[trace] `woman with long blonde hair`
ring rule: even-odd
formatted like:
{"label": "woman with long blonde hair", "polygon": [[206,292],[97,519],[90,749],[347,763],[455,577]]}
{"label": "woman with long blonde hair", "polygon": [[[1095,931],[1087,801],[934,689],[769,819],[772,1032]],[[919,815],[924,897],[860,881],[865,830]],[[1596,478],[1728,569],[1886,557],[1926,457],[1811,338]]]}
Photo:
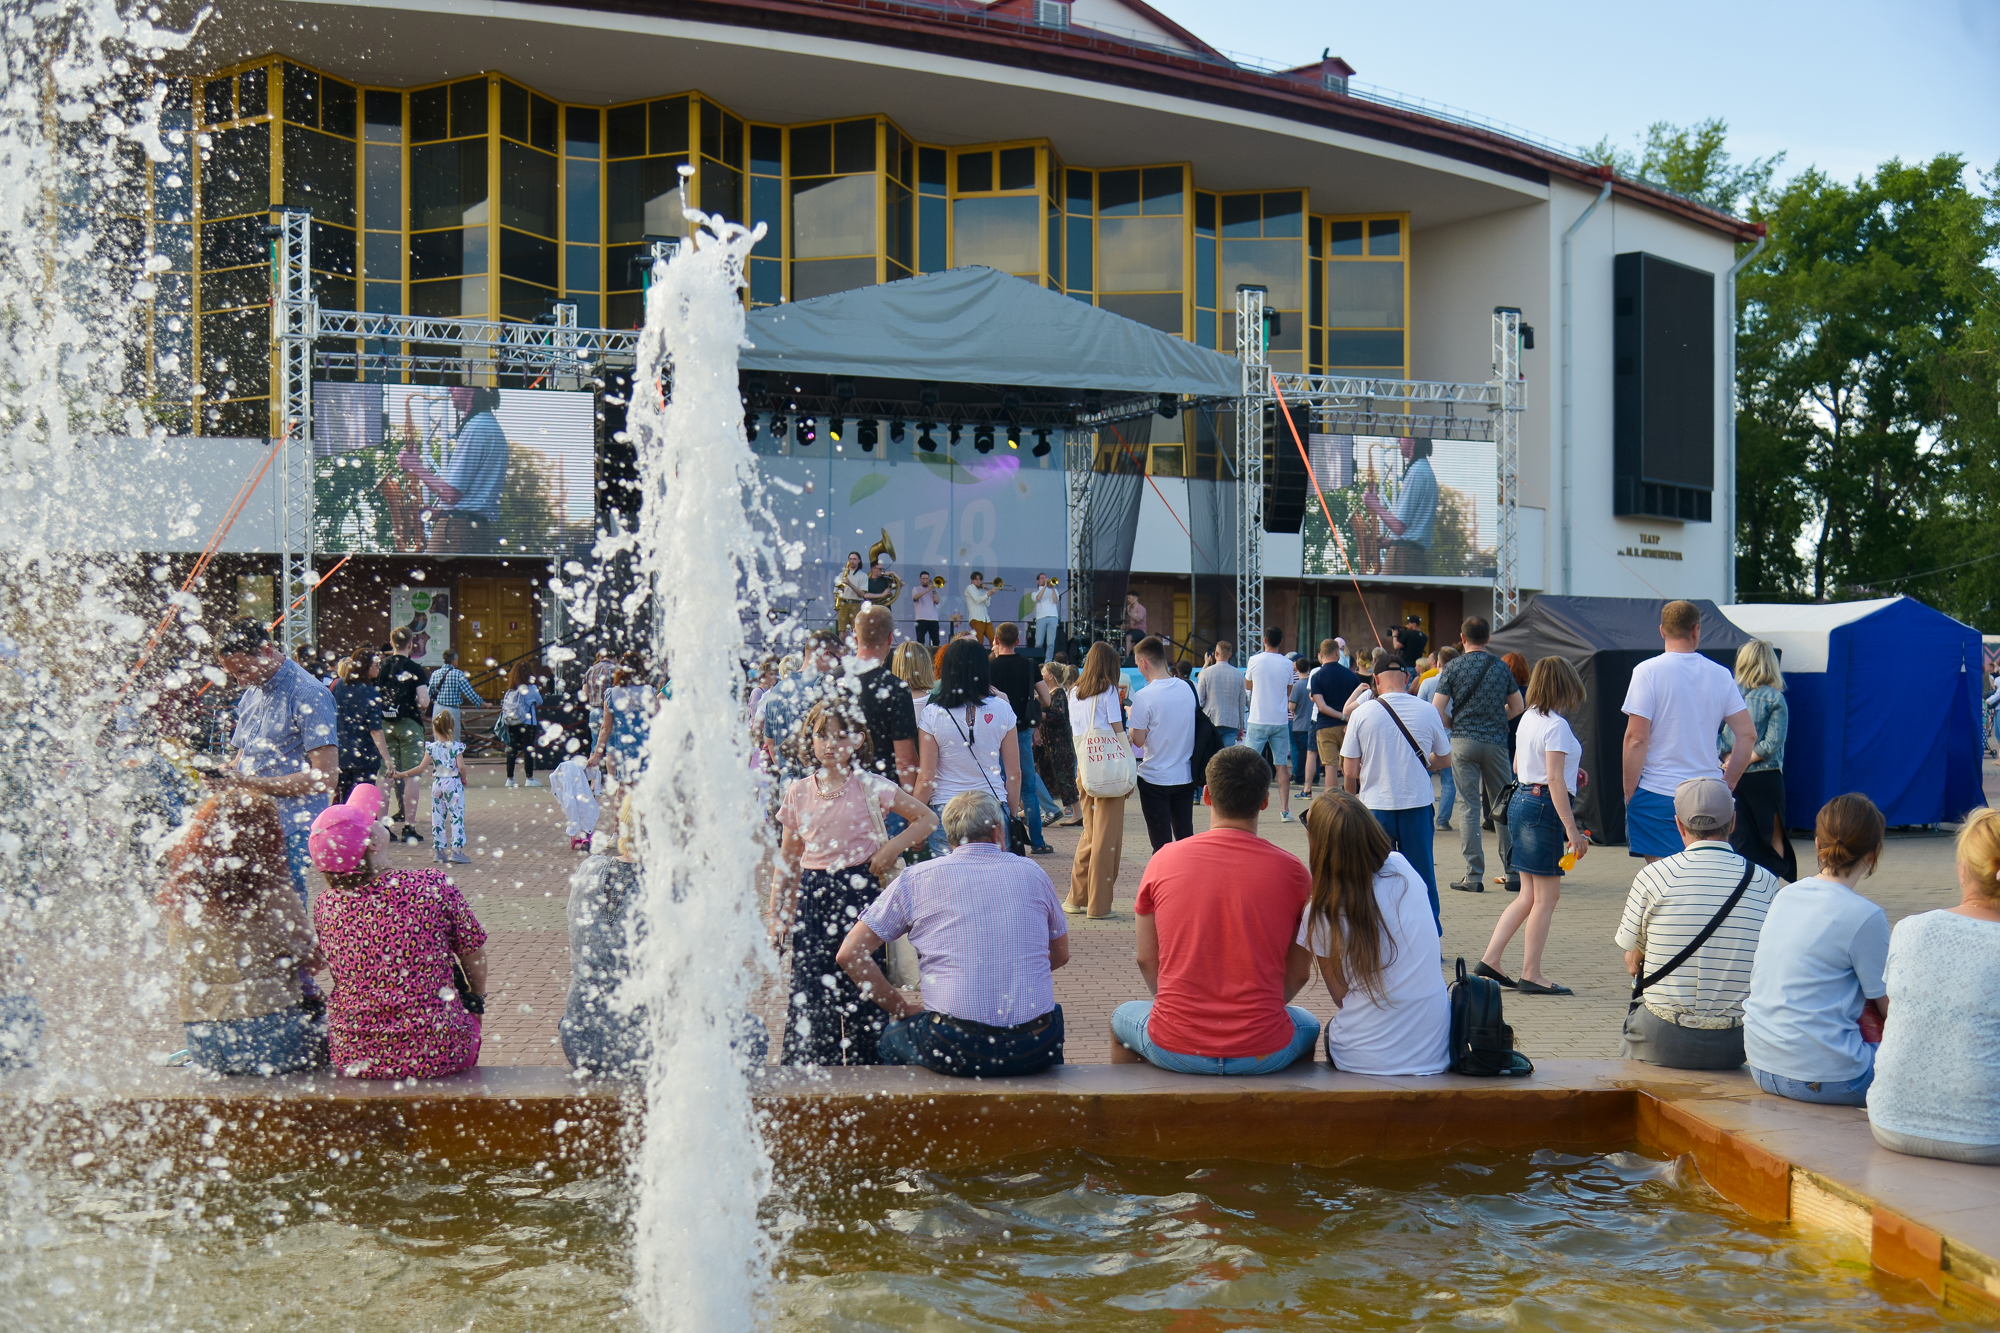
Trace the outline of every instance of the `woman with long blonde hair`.
{"label": "woman with long blonde hair", "polygon": [[1426,883],[1407,859],[1392,849],[1389,836],[1371,811],[1345,792],[1328,791],[1304,813],[1312,887],[1296,942],[1312,953],[1337,1011],[1324,1032],[1329,1063],[1346,1072],[1383,1075],[1436,1074],[1449,1065],[1450,1003],[1440,969],[1430,961],[1439,943]]}
{"label": "woman with long blonde hair", "polygon": [[[1079,805],[1084,819],[1073,863],[1071,888],[1065,903],[1065,911],[1100,918],[1111,916],[1114,884],[1119,869],[1126,796],[1099,797],[1082,790],[1079,781]],[[1126,727],[1119,692],[1120,669],[1118,652],[1109,643],[1092,644],[1067,703],[1073,743],[1080,749],[1088,732],[1095,728],[1107,729],[1122,737]]]}
{"label": "woman with long blonde hair", "polygon": [[[1752,758],[1735,789],[1737,816],[1732,842],[1738,852],[1788,882],[1798,880],[1797,857],[1786,828],[1787,800],[1783,770],[1789,716],[1784,693],[1786,686],[1772,643],[1752,639],[1738,650],[1734,673],[1757,735]],[[1735,744],[1732,732],[1724,726],[1719,737],[1719,753],[1728,755]]]}

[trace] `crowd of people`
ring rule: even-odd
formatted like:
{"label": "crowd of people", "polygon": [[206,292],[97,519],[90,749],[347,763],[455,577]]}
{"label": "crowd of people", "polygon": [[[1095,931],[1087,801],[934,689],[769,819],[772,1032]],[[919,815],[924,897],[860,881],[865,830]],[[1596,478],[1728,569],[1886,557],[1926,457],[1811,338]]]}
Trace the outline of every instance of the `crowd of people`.
{"label": "crowd of people", "polygon": [[[1066,1036],[1052,977],[1070,959],[1069,918],[1112,915],[1127,800],[1137,796],[1151,849],[1131,912],[1141,994],[1115,1009],[1109,1058],[1211,1075],[1260,1075],[1323,1053],[1338,1070],[1433,1075],[1449,1067],[1449,1003],[1438,951],[1444,915],[1431,847],[1456,810],[1468,871],[1451,889],[1513,891],[1475,971],[1521,996],[1571,995],[1542,969],[1566,874],[1593,848],[1581,821],[1583,682],[1567,660],[1509,661],[1476,616],[1434,654],[1421,632],[1359,659],[1338,639],[1289,657],[1276,629],[1242,670],[1222,643],[1191,685],[1150,634],[1130,644],[1142,685],[1128,691],[1114,646],[1093,644],[1080,666],[1025,658],[1012,622],[936,645],[897,644],[887,608],[862,605],[848,642],[825,630],[795,659],[762,665],[744,701],[777,838],[768,866],[770,935],[791,973],[779,1058],[785,1065],[910,1064],[964,1077],[1026,1074],[1062,1062]],[[1975,811],[1958,837],[1958,904],[1897,925],[1859,890],[1885,854],[1883,815],[1858,793],[1828,801],[1814,827],[1815,874],[1801,878],[1784,822],[1785,684],[1768,643],[1744,645],[1731,670],[1701,654],[1699,609],[1677,601],[1662,610],[1662,652],[1632,672],[1618,778],[1635,876],[1613,941],[1635,983],[1623,1030],[1624,1057],[1682,1070],[1740,1069],[1770,1095],[1868,1109],[1876,1139],[1896,1152],[2000,1164],[1999,1023],[1977,971],[1999,948],[2000,814]],[[216,637],[216,663],[240,685],[234,752],[170,853],[161,893],[191,1058],[218,1073],[270,1073],[325,1066],[359,1077],[429,1078],[476,1062],[486,980],[483,930],[445,870],[393,870],[390,831],[415,811],[414,782],[430,779],[434,857],[464,861],[462,709],[481,701],[453,662],[427,673],[400,651],[341,660],[330,689],[244,620]],[[576,876],[568,905],[573,979],[560,1039],[578,1069],[612,1076],[635,1068],[640,1017],[608,999],[629,968],[637,869],[628,801]],[[629,792],[663,688],[608,654],[585,673],[587,763]],[[540,689],[517,673],[502,703],[509,764],[532,751]],[[1044,821],[1080,826],[1066,890],[1042,868]],[[1260,835],[1260,820],[1288,821],[1295,774],[1307,844],[1303,860]],[[1296,1000],[1317,973],[1335,1010],[1326,1026]],[[737,1048],[761,1063],[767,1035],[747,1014]],[[1481,834],[1491,823],[1502,874],[1486,879]]]}

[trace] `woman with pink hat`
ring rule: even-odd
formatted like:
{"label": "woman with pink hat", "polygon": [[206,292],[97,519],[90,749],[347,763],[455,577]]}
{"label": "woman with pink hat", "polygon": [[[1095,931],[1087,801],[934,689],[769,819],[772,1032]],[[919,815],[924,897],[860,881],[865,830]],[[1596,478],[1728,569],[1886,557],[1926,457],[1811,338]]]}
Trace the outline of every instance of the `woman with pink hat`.
{"label": "woman with pink hat", "polygon": [[388,832],[377,818],[382,799],[379,787],[362,783],[344,804],[329,808],[314,821],[309,842],[313,864],[324,876],[327,890],[314,897],[313,915],[322,951],[335,981],[327,1018],[332,1060],[336,1072],[362,1078],[426,1078],[457,1072],[474,1064],[479,1053],[486,981],[485,934],[454,883],[440,870],[393,870],[387,864]]}

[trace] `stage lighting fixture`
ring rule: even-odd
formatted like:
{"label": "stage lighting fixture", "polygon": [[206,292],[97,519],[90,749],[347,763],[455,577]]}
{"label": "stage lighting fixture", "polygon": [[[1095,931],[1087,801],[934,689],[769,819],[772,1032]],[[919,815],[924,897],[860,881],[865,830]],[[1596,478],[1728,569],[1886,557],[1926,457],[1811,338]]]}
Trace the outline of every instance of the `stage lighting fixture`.
{"label": "stage lighting fixture", "polygon": [[784,414],[779,413],[772,415],[768,429],[772,440],[781,442],[786,438],[788,431],[788,421]]}
{"label": "stage lighting fixture", "polygon": [[845,421],[840,415],[829,419],[828,430],[830,439],[837,443],[843,440]]}
{"label": "stage lighting fixture", "polygon": [[832,386],[834,395],[837,399],[844,402],[852,400],[855,395],[855,386],[854,381],[846,379],[834,380]]}
{"label": "stage lighting fixture", "polygon": [[1170,394],[1160,394],[1157,409],[1158,415],[1165,419],[1172,420],[1178,413],[1178,401],[1177,396]]}
{"label": "stage lighting fixture", "polygon": [[924,452],[936,452],[937,444],[932,435],[934,427],[933,423],[925,422],[919,425],[920,432],[919,445]]}
{"label": "stage lighting fixture", "polygon": [[744,420],[745,435],[747,440],[754,441],[758,433],[759,421],[759,414],[753,411],[745,413]]}
{"label": "stage lighting fixture", "polygon": [[976,450],[982,454],[991,452],[994,446],[994,432],[991,423],[982,422],[975,428],[974,441]]}
{"label": "stage lighting fixture", "polygon": [[900,419],[891,420],[889,428],[889,438],[892,444],[900,445],[904,443],[906,438],[906,423]]}
{"label": "stage lighting fixture", "polygon": [[949,442],[955,449],[961,442],[962,423],[952,422],[948,429]]}
{"label": "stage lighting fixture", "polygon": [[879,440],[878,423],[872,419],[864,419],[857,423],[857,434],[860,445],[864,452],[873,452]]}
{"label": "stage lighting fixture", "polygon": [[1049,431],[1039,429],[1034,432],[1037,442],[1032,451],[1034,457],[1045,457],[1051,452],[1051,445],[1049,439]]}
{"label": "stage lighting fixture", "polygon": [[817,428],[815,419],[811,416],[804,416],[799,419],[798,428],[798,438],[801,443],[809,445],[815,442],[817,437]]}
{"label": "stage lighting fixture", "polygon": [[1010,419],[1006,427],[1006,439],[1010,449],[1019,449],[1021,433],[1019,424]]}

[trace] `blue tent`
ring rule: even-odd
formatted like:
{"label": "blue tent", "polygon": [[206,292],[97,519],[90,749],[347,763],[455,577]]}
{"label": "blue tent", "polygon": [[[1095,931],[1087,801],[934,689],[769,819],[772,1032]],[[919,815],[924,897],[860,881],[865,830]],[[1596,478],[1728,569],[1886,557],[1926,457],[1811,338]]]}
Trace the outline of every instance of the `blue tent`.
{"label": "blue tent", "polygon": [[1891,827],[1956,821],[1983,804],[1979,690],[1983,663],[1980,633],[1909,597],[1829,605],[1732,605],[1721,612],[1748,635],[1769,641],[1779,650],[1787,687],[1789,726],[1785,770],[1789,825],[1810,829],[1825,801],[1843,792],[1862,791],[1882,809]]}

